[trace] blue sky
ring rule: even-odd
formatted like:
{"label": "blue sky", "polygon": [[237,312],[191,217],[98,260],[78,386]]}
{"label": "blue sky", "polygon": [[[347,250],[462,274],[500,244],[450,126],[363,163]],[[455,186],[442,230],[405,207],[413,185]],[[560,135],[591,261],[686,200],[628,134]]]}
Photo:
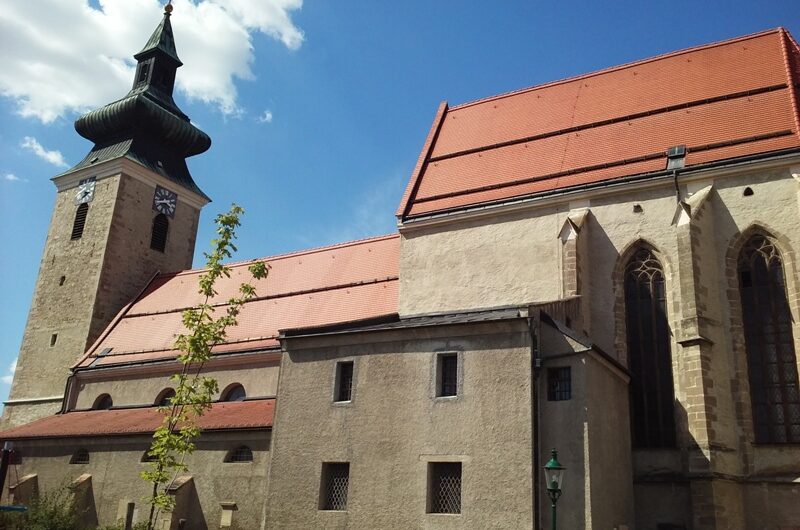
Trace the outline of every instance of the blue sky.
{"label": "blue sky", "polygon": [[[458,103],[688,47],[782,26],[800,38],[800,1],[668,1],[586,2],[406,0],[400,2],[307,0],[176,0],[172,21],[183,66],[179,71],[178,105],[213,139],[212,149],[188,162],[196,181],[214,201],[204,211],[198,238],[198,257],[212,235],[211,219],[234,201],[246,207],[237,259],[257,257],[395,231],[394,212],[440,101]],[[0,7],[0,251],[0,397],[5,398],[24,328],[56,192],[49,178],[80,160],[92,146],[74,132],[73,122],[81,112],[125,95],[133,78],[131,56],[139,50],[161,18],[156,0],[6,0]]]}

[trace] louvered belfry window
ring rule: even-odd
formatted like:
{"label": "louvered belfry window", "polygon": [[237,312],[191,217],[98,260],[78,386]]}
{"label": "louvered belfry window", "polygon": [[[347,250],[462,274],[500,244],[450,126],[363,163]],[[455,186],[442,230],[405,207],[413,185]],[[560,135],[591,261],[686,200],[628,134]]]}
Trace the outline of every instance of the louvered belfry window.
{"label": "louvered belfry window", "polygon": [[800,443],[800,396],[796,355],[792,331],[792,321],[786,291],[781,255],[772,242],[762,235],[754,235],[742,249],[738,263],[738,272],[749,379],[755,441],[759,443]]}
{"label": "louvered belfry window", "polygon": [[624,282],[628,359],[631,376],[631,409],[633,445],[641,448],[675,447],[674,394],[670,344],[670,334],[666,311],[666,300],[663,268],[650,249],[639,249],[626,266]]}
{"label": "louvered belfry window", "polygon": [[166,245],[169,222],[165,214],[157,214],[153,221],[151,240],[150,248],[162,252],[164,252]]}
{"label": "louvered belfry window", "polygon": [[347,500],[349,484],[349,463],[324,463],[322,471],[322,481],[321,504],[320,509],[327,510],[336,510],[343,511],[347,509]]}
{"label": "louvered belfry window", "polygon": [[77,207],[72,230],[71,235],[71,240],[76,240],[81,238],[84,230],[88,212],[89,207],[87,203],[82,203]]}
{"label": "louvered belfry window", "polygon": [[456,514],[461,513],[461,500],[462,466],[461,462],[438,462],[429,464],[429,513],[449,513]]}

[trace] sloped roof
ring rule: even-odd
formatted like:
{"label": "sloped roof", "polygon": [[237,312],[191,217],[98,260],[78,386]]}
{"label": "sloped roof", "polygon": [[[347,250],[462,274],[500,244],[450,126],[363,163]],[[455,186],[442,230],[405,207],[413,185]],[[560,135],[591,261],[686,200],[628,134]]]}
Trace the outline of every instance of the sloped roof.
{"label": "sloped roof", "polygon": [[[156,407],[140,408],[82,411],[49,416],[24,425],[0,432],[0,440],[124,435],[152,433],[162,424],[163,418]],[[205,430],[258,429],[271,427],[273,422],[275,399],[270,399],[248,401],[215,403],[205,414],[197,419],[198,426]]]}
{"label": "sloped roof", "polygon": [[[227,343],[217,347],[214,352],[245,351],[277,347],[278,330],[330,324],[366,319],[397,312],[399,252],[399,236],[394,234],[262,259],[271,266],[268,278],[252,282],[247,271],[248,262],[233,264],[230,278],[221,280],[215,287],[219,294],[210,302],[223,311],[227,300],[237,295],[239,285],[246,280],[254,284],[258,297],[244,305],[238,319],[238,325],[227,330]],[[173,357],[177,353],[173,348],[175,335],[185,331],[180,312],[203,302],[197,286],[201,269],[157,276],[133,302],[121,312],[75,367],[84,367],[146,361]]]}
{"label": "sloped roof", "polygon": [[800,147],[797,84],[800,79],[800,49],[788,33],[782,28],[660,56],[585,75],[451,107],[442,103],[397,213],[403,219],[592,184],[613,179],[665,171],[667,148],[678,145],[687,145],[686,167]]}

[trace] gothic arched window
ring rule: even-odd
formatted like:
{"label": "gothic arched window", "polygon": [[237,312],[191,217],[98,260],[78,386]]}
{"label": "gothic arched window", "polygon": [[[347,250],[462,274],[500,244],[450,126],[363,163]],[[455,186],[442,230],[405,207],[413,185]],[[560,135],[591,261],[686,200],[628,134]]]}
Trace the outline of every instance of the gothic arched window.
{"label": "gothic arched window", "polygon": [[84,230],[85,225],[89,207],[87,203],[81,203],[76,210],[71,236],[71,240],[76,240],[81,238]]}
{"label": "gothic arched window", "polygon": [[159,213],[161,214],[156,215],[153,221],[151,240],[150,248],[162,252],[164,252],[166,245],[169,222],[166,215]]}
{"label": "gothic arched window", "polygon": [[797,361],[791,327],[792,323],[787,297],[781,256],[771,241],[762,235],[753,235],[739,254],[738,271],[753,420],[756,443],[800,443],[800,392],[798,388]]}
{"label": "gothic arched window", "polygon": [[626,267],[624,281],[628,360],[631,377],[631,410],[633,446],[641,448],[675,447],[674,393],[670,345],[670,335],[666,311],[666,302],[664,276],[660,263],[649,249],[639,249],[633,256]]}

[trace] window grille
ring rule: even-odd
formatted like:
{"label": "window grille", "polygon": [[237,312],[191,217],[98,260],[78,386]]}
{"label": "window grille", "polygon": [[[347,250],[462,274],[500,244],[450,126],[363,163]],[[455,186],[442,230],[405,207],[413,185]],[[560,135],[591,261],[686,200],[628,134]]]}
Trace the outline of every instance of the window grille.
{"label": "window grille", "polygon": [[226,402],[241,401],[245,400],[246,396],[246,392],[244,388],[241,384],[236,383],[229,386],[223,393],[221,397],[220,401]]}
{"label": "window grille", "polygon": [[90,457],[89,452],[85,449],[78,449],[72,456],[69,463],[72,464],[88,464],[90,461]]}
{"label": "window grille", "polygon": [[461,498],[462,466],[461,462],[429,463],[429,513],[448,513],[457,514],[461,513]]}
{"label": "window grille", "polygon": [[352,397],[353,371],[354,362],[339,362],[337,366],[336,395],[336,401],[341,402],[350,401]]}
{"label": "window grille", "polygon": [[240,446],[235,449],[229,452],[225,461],[228,462],[236,462],[240,463],[253,461],[253,456],[252,451],[249,447],[245,446]]}
{"label": "window grille", "polygon": [[106,410],[110,409],[113,405],[113,401],[109,394],[102,394],[96,399],[94,404],[92,408],[96,410]]}
{"label": "window grille", "polygon": [[169,222],[165,214],[161,214],[156,215],[153,222],[150,248],[157,251],[161,252],[165,251],[166,244],[169,225]]}
{"label": "window grille", "polygon": [[326,510],[336,510],[343,511],[347,509],[347,499],[349,483],[349,463],[323,463],[322,476],[322,482],[321,509]]}
{"label": "window grille", "polygon": [[89,207],[87,203],[82,203],[77,207],[72,230],[71,236],[71,240],[76,240],[81,238],[84,230],[88,212]]}
{"label": "window grille", "polygon": [[441,397],[452,396],[456,396],[458,389],[458,358],[457,354],[448,354],[438,356],[438,383],[437,396]]}
{"label": "window grille", "polygon": [[670,332],[666,312],[666,299],[664,277],[661,265],[650,249],[640,249],[633,256],[626,267],[624,282],[628,359],[631,376],[631,410],[633,443],[636,448],[675,447],[674,393],[670,343]]}
{"label": "window grille", "polygon": [[558,368],[552,368],[548,369],[548,401],[554,401],[571,400],[571,367],[560,367]]}
{"label": "window grille", "polygon": [[800,443],[800,392],[798,388],[797,360],[792,332],[792,321],[786,293],[784,274],[780,253],[769,239],[761,235],[754,235],[741,250],[738,265],[738,271],[743,321],[755,439],[759,443]]}

